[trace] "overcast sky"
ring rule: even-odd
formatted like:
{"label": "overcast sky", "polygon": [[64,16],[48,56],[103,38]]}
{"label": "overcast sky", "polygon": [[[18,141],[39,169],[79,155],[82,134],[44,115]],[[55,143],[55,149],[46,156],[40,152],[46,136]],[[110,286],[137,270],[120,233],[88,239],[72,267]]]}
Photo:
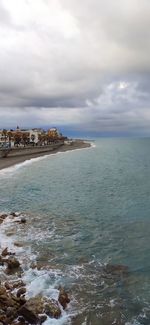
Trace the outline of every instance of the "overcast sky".
{"label": "overcast sky", "polygon": [[17,125],[21,127],[52,126],[84,133],[88,135],[92,134],[121,135],[150,135],[150,0],[0,0],[0,128],[9,128]]}

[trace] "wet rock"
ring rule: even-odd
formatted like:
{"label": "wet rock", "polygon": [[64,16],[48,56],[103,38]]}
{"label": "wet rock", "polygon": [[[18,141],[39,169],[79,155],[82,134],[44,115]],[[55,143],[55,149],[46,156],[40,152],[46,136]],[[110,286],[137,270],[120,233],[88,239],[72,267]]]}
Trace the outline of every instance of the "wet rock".
{"label": "wet rock", "polygon": [[24,305],[26,302],[26,300],[24,296],[22,296],[19,298],[19,302],[20,306]]}
{"label": "wet rock", "polygon": [[15,319],[16,315],[16,309],[12,307],[8,307],[6,311],[6,316],[11,319]]}
{"label": "wet rock", "polygon": [[45,298],[45,301],[44,312],[50,317],[58,319],[61,315],[61,311],[57,301],[53,300],[55,299],[48,300],[48,299],[46,300]]}
{"label": "wet rock", "polygon": [[21,287],[17,292],[16,296],[17,294],[17,297],[19,297],[24,294],[26,293],[26,288],[25,287]]}
{"label": "wet rock", "polygon": [[39,315],[39,321],[40,325],[47,320],[47,315],[43,314],[44,315]]}
{"label": "wet rock", "polygon": [[26,321],[32,324],[38,324],[39,319],[38,314],[38,313],[42,313],[42,309],[39,305],[39,300],[36,299],[36,298],[32,298],[24,304],[18,311],[18,315],[23,316]]}
{"label": "wet rock", "polygon": [[19,315],[23,316],[25,319],[27,321],[32,324],[38,324],[40,321],[40,315],[42,314],[46,314],[51,317],[55,318],[59,318],[61,315],[61,311],[57,301],[53,300],[50,300],[46,298],[42,298],[41,296],[36,296],[38,297],[31,298],[19,309],[18,314]]}
{"label": "wet rock", "polygon": [[13,286],[7,282],[4,283],[6,290],[12,291],[13,290]]}
{"label": "wet rock", "polygon": [[108,264],[104,267],[104,271],[108,274],[117,275],[127,275],[129,271],[128,268],[128,266],[122,265],[118,265]]}
{"label": "wet rock", "polygon": [[0,265],[3,266],[4,264],[4,262],[2,256],[0,256]]}
{"label": "wet rock", "polygon": [[0,296],[7,294],[6,292],[6,288],[5,288],[1,286],[0,289]]}
{"label": "wet rock", "polygon": [[24,245],[20,242],[14,242],[14,246],[21,247]]}
{"label": "wet rock", "polygon": [[8,247],[6,247],[2,252],[1,256],[2,255],[4,257],[8,256],[9,255],[14,255],[16,254],[8,251]]}
{"label": "wet rock", "polygon": [[6,235],[10,237],[11,236],[15,235],[15,228],[14,230],[6,232]]}
{"label": "wet rock", "polygon": [[6,219],[8,215],[6,214],[2,214],[1,216],[0,214],[0,218],[4,220],[5,219]]}
{"label": "wet rock", "polygon": [[66,309],[67,305],[70,301],[70,300],[67,293],[64,289],[65,288],[60,288],[60,291],[58,300],[61,305],[62,305],[63,309]]}
{"label": "wet rock", "polygon": [[10,215],[13,217],[17,217],[17,214],[15,212],[11,212]]}
{"label": "wet rock", "polygon": [[10,257],[6,260],[5,261],[7,264],[7,268],[10,270],[15,269],[20,267],[20,264],[18,260],[14,257]]}
{"label": "wet rock", "polygon": [[25,218],[26,217],[22,217],[20,221],[20,223],[26,224],[25,223],[27,222]]}
{"label": "wet rock", "polygon": [[2,252],[1,256],[2,255],[4,257],[8,255],[9,255],[8,248],[7,246]]}
{"label": "wet rock", "polygon": [[14,289],[19,288],[25,286],[25,283],[21,280],[13,282],[13,287]]}

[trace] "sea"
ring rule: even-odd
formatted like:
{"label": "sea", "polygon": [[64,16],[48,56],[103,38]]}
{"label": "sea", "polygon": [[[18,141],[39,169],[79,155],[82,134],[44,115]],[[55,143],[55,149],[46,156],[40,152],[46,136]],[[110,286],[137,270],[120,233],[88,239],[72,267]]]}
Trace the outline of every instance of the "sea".
{"label": "sea", "polygon": [[[58,320],[49,318],[45,321],[44,325],[107,325],[112,324],[123,325],[150,325],[150,138],[137,139],[115,138],[102,138],[91,142],[90,148],[59,153],[33,159],[12,167],[0,171],[0,212],[17,212],[26,218],[26,224],[18,224],[9,219],[0,226],[0,242],[1,248],[7,247],[13,251],[15,241],[23,244],[16,248],[16,254],[21,259],[24,271],[23,278],[27,286],[27,296],[32,297],[39,294],[58,300],[59,287],[63,286],[68,293],[71,300],[66,310],[62,310],[62,315]],[[39,266],[33,268],[33,264]]]}

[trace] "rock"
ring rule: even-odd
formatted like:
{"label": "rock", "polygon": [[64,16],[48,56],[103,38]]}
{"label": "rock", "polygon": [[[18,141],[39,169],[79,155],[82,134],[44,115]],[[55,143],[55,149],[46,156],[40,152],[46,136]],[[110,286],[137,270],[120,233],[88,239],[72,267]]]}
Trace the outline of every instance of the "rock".
{"label": "rock", "polygon": [[24,317],[26,321],[32,324],[39,324],[40,321],[41,323],[40,315],[45,314],[46,314],[51,317],[55,318],[59,318],[61,315],[61,311],[57,301],[53,300],[50,300],[46,298],[42,298],[41,296],[37,296],[33,298],[31,298],[19,309],[18,314],[19,315]]}
{"label": "rock", "polygon": [[2,255],[4,257],[8,256],[9,255],[14,255],[16,254],[8,251],[8,247],[6,247],[2,252],[1,256]]}
{"label": "rock", "polygon": [[[38,307],[36,298],[30,298],[29,301],[26,302],[18,311],[18,315],[23,316],[26,321],[32,324],[38,324],[39,319],[38,314]],[[41,308],[40,311],[42,311]]]}
{"label": "rock", "polygon": [[19,302],[20,306],[24,305],[26,302],[26,300],[24,296],[22,296],[19,298]]}
{"label": "rock", "polygon": [[13,217],[17,217],[17,214],[15,212],[11,212],[10,215]]}
{"label": "rock", "polygon": [[0,257],[0,265],[3,266],[4,264],[4,262],[1,256]]}
{"label": "rock", "polygon": [[16,316],[16,309],[15,309],[12,307],[8,307],[6,311],[6,316],[11,319],[14,319]]}
{"label": "rock", "polygon": [[0,254],[4,257],[10,254],[8,252],[8,247],[6,247],[2,252],[2,254]]}
{"label": "rock", "polygon": [[128,268],[127,266],[118,264],[119,265],[115,264],[117,265],[110,264],[108,264],[104,267],[104,271],[109,274],[115,275],[119,275],[119,276],[123,275],[127,275],[128,273]]}
{"label": "rock", "polygon": [[16,281],[13,283],[13,287],[14,289],[19,288],[25,286],[25,284],[21,279],[20,281]]}
{"label": "rock", "polygon": [[64,292],[66,291],[62,288],[60,288],[60,291],[58,300],[61,305],[62,305],[62,306],[64,310],[67,306],[67,305],[70,301],[69,297],[68,296],[67,292]]}
{"label": "rock", "polygon": [[8,236],[12,236],[15,235],[15,228],[14,230],[6,232],[7,237]]}
{"label": "rock", "polygon": [[1,216],[0,214],[0,218],[4,220],[6,218],[7,218],[8,215],[6,214],[2,214]]}
{"label": "rock", "polygon": [[26,220],[23,216],[20,221],[20,223],[21,223],[25,224],[26,222]]}
{"label": "rock", "polygon": [[21,287],[17,292],[16,296],[17,294],[17,297],[19,297],[24,294],[26,293],[26,288],[25,287]]}
{"label": "rock", "polygon": [[23,246],[23,244],[19,242],[14,242],[14,246],[21,247]]}
{"label": "rock", "polygon": [[6,260],[5,261],[7,264],[7,268],[10,270],[15,269],[20,267],[20,264],[18,260],[14,257],[10,257]]}
{"label": "rock", "polygon": [[0,296],[7,294],[6,292],[6,288],[1,286],[0,289]]}
{"label": "rock", "polygon": [[57,301],[53,299],[49,300],[48,299],[46,300],[45,298],[45,302],[44,311],[49,317],[58,319],[61,315],[61,311]]}
{"label": "rock", "polygon": [[13,289],[13,286],[8,283],[9,282],[5,282],[4,284],[6,289],[10,291],[14,290]]}
{"label": "rock", "polygon": [[47,315],[43,314],[44,315],[39,315],[39,321],[40,325],[47,320]]}

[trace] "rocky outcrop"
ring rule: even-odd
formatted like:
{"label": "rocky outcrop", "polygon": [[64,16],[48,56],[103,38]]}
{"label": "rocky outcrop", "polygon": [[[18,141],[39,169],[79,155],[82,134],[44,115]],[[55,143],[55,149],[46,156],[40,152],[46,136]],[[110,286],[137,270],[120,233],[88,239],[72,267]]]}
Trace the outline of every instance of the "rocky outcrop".
{"label": "rocky outcrop", "polygon": [[108,264],[103,268],[104,272],[106,272],[108,274],[120,276],[122,275],[123,276],[128,275],[128,273],[129,271],[127,266],[118,264],[114,265],[116,264]]}
{"label": "rocky outcrop", "polygon": [[[68,297],[68,295],[63,288],[60,288],[59,298],[58,301],[41,296],[40,295],[27,300],[25,294],[26,296],[26,288],[25,284],[21,279],[16,281],[12,276],[15,272],[15,278],[17,273],[18,273],[21,278],[22,273],[21,265],[18,259],[14,255],[16,254],[9,251],[8,247],[1,250],[0,260],[0,264],[3,268],[3,272],[7,273],[7,282],[6,279],[6,274],[4,278],[5,282],[0,282],[0,325],[27,325],[31,324],[38,325],[42,324],[48,317],[57,319],[61,317],[61,306],[65,309],[70,300]],[[12,211],[11,215],[0,215],[0,225],[8,217],[13,218],[15,222],[22,224],[26,224],[26,217],[18,218],[18,214]],[[20,246],[16,241],[16,246]],[[37,268],[37,265],[34,266]]]}
{"label": "rocky outcrop", "polygon": [[[18,310],[18,315],[19,315],[23,316],[26,321],[32,324],[40,324],[43,319],[44,321],[47,317],[48,316],[52,318],[59,318],[61,315],[61,310],[59,306],[57,301],[53,300],[50,300],[44,297],[38,296],[37,297],[31,298]],[[41,317],[42,314],[42,319]]]}
{"label": "rocky outcrop", "polygon": [[67,293],[64,289],[65,288],[60,287],[59,290],[60,290],[58,300],[61,305],[62,305],[63,309],[66,309],[67,306],[70,301],[70,300]]}

